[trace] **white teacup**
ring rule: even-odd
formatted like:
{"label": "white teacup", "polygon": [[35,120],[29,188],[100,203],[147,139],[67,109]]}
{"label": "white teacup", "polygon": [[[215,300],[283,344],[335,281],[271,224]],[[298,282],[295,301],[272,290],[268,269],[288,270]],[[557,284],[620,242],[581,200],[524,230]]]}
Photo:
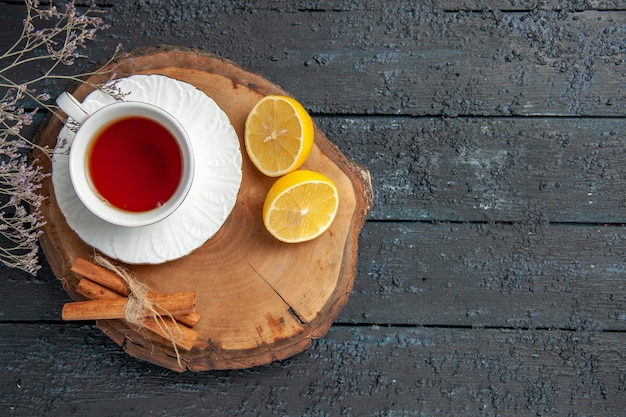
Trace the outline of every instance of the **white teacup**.
{"label": "white teacup", "polygon": [[171,115],[159,107],[143,102],[121,101],[108,105],[90,113],[70,93],[63,93],[56,100],[58,107],[80,125],[71,145],[69,156],[69,170],[72,184],[80,200],[92,213],[105,221],[116,225],[130,227],[143,226],[159,222],[174,212],[186,198],[193,180],[194,168],[194,157],[192,144],[183,126]]}

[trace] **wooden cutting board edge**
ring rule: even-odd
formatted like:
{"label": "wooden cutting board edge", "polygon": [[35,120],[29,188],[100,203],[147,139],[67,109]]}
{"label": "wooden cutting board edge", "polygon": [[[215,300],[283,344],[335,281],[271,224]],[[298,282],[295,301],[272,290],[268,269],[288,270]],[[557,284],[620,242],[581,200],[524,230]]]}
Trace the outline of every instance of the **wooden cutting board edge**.
{"label": "wooden cutting board edge", "polygon": [[[171,345],[163,340],[138,338],[136,332],[129,329],[126,323],[114,320],[98,321],[98,327],[130,355],[177,372],[186,370],[201,371],[213,369],[233,369],[246,368],[288,358],[297,354],[309,347],[312,339],[323,337],[327,332],[347,301],[353,286],[356,272],[359,233],[373,206],[373,193],[369,171],[345,157],[341,151],[321,134],[325,140],[316,142],[322,151],[351,179],[357,201],[357,210],[350,226],[350,237],[345,245],[344,253],[353,254],[342,259],[338,284],[329,300],[314,322],[308,323],[306,334],[241,352],[225,351],[218,348],[209,348],[201,352],[194,352],[179,363],[171,351]],[[138,71],[134,63],[134,57],[150,57],[151,66],[144,62],[140,72],[145,73],[158,73],[164,62],[171,62],[174,54],[178,66],[202,71],[222,73],[226,67],[233,81],[256,91],[263,95],[272,94],[290,95],[286,91],[260,76],[245,70],[229,60],[207,52],[186,48],[160,45],[154,47],[140,48],[123,55],[106,65],[106,69],[113,69],[116,78],[128,76]],[[43,251],[55,275],[61,280],[66,291],[75,299],[82,299],[74,290],[78,278],[65,267],[74,261],[68,254],[57,251],[54,244],[55,228],[53,224],[44,226],[45,231],[40,240]],[[36,141],[47,133],[58,132],[62,126],[62,120],[49,115],[37,134]],[[82,83],[67,88],[81,101],[94,88]],[[89,80],[98,83],[107,81],[110,75],[102,73],[94,76]],[[39,154],[41,165],[50,169],[49,162]],[[53,192],[44,204],[56,204]],[[202,66],[198,67],[198,56],[202,56]],[[90,257],[92,253],[84,253],[79,256]],[[167,54],[168,60],[162,59]]]}

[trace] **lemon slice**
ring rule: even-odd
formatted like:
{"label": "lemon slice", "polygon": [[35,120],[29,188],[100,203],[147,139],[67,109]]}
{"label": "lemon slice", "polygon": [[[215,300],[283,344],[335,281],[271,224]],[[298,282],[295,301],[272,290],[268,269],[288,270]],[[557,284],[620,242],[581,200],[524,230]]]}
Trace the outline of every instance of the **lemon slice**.
{"label": "lemon slice", "polygon": [[269,190],[264,203],[263,212],[263,219],[266,229],[278,240],[289,243],[295,243],[307,241],[318,237],[328,229],[336,216],[339,204],[339,197],[337,188],[331,180],[322,174],[306,170],[297,170],[278,179]]}
{"label": "lemon slice", "polygon": [[258,169],[267,176],[277,177],[293,171],[300,167],[310,154],[314,139],[314,131],[312,119],[300,103],[292,98],[278,95],[267,95],[253,107],[246,120],[245,127],[245,145],[249,158]]}

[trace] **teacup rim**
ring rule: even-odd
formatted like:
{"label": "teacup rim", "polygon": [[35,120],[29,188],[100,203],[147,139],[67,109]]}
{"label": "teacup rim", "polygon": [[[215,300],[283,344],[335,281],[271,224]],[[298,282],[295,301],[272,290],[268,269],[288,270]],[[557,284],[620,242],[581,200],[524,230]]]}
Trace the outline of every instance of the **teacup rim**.
{"label": "teacup rim", "polygon": [[[88,210],[104,221],[118,226],[129,227],[136,227],[147,226],[162,221],[178,209],[187,196],[192,186],[195,169],[195,161],[192,144],[188,134],[181,122],[166,110],[153,104],[139,101],[118,101],[106,105],[94,111],[79,127],[75,133],[69,151],[69,167],[70,179],[78,197]],[[171,132],[178,142],[184,162],[184,168],[179,187],[172,197],[162,206],[150,210],[139,212],[126,211],[110,204],[98,194],[90,180],[85,160],[78,157],[86,154],[94,139],[94,135],[105,126],[123,118],[134,116],[146,117],[159,123]],[[97,118],[107,112],[116,111],[115,108],[127,111],[131,109],[143,109],[158,114],[159,117],[137,111],[113,116],[110,120],[101,123]],[[82,137],[88,135],[87,140]]]}

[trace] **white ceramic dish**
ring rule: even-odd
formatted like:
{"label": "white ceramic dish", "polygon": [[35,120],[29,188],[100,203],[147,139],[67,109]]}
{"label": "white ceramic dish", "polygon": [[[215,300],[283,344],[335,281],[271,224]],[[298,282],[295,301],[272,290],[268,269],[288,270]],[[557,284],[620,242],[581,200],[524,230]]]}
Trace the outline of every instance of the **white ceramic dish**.
{"label": "white ceramic dish", "polygon": [[[191,139],[195,157],[195,168],[194,181],[186,199],[176,211],[162,221],[148,226],[136,227],[117,226],[106,222],[93,215],[81,202],[73,189],[69,174],[69,162],[68,153],[74,134],[66,125],[59,133],[57,151],[53,161],[52,179],[57,202],[69,225],[82,240],[107,255],[127,263],[138,264],[157,264],[183,257],[199,247],[218,231],[234,207],[242,180],[242,158],[238,137],[227,116],[211,98],[190,84],[160,75],[135,75],[117,81],[117,87],[125,93],[124,100],[142,101],[156,105],[167,111],[180,121]],[[83,105],[91,111],[115,101],[112,97],[96,89],[84,100]]]}

